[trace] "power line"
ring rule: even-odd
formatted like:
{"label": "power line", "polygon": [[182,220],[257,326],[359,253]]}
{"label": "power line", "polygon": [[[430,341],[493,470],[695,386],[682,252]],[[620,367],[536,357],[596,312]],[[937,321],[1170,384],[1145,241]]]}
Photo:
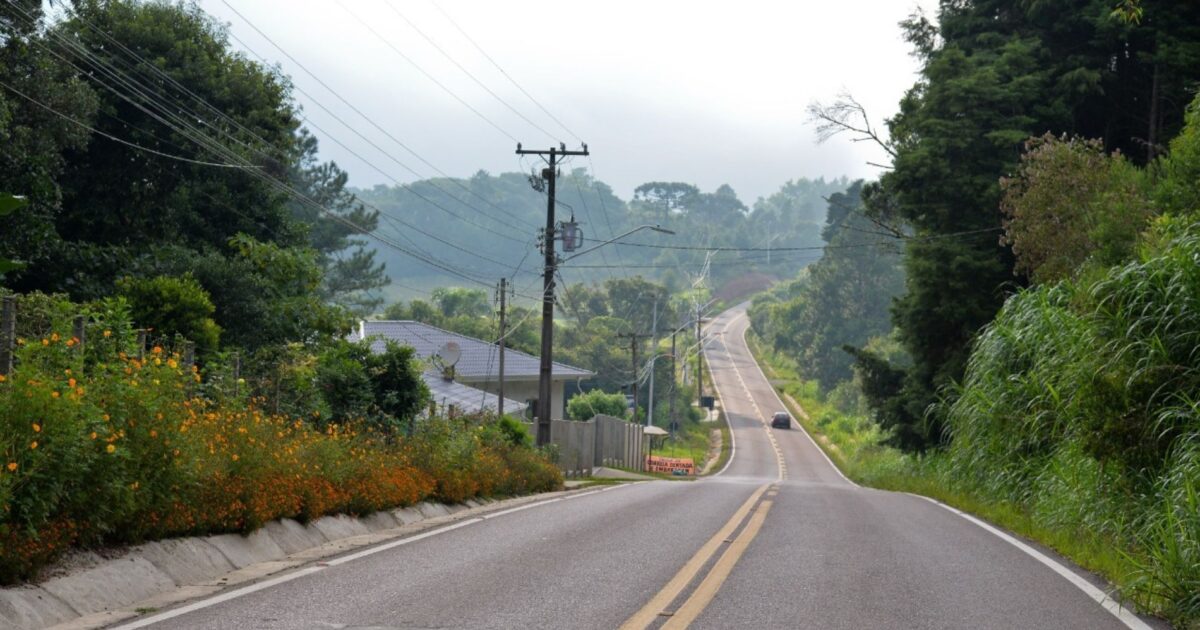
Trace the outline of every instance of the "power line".
{"label": "power line", "polygon": [[205,166],[236,169],[253,168],[240,165],[202,161],[163,152],[148,148],[96,129],[68,115],[64,114],[41,102],[29,96],[23,92],[7,83],[0,81],[0,85],[35,105],[78,126],[107,139],[143,152],[170,159]]}
{"label": "power line", "polygon": [[[354,231],[361,233],[435,268],[471,282],[488,286],[485,282],[436,259],[421,250],[413,243],[416,253],[389,239],[355,224],[348,219],[328,209],[287,184],[261,172],[244,158],[213,139],[200,132],[178,113],[167,110],[161,115],[152,111],[91,73],[85,71],[40,42],[34,41],[37,45],[44,48],[53,55],[154,119],[213,152],[246,163],[240,172],[247,173],[275,187],[349,227]],[[108,65],[96,55],[81,45],[56,34],[52,34],[82,59],[87,59],[92,67],[150,103],[155,102],[140,83]],[[35,25],[35,20],[25,11],[16,6]],[[174,123],[165,119],[162,115],[175,119]],[[363,203],[385,215],[380,209]]]}
{"label": "power line", "polygon": [[716,246],[664,245],[657,244],[624,242],[619,244],[627,246],[657,249],[705,251],[716,252],[776,252],[815,251],[831,249],[844,249],[885,245],[894,245],[900,242],[918,242],[1000,231],[1004,229],[1002,226],[957,232],[905,238],[896,238],[891,241],[881,241],[835,245],[829,244],[821,246],[789,247],[738,247]]}
{"label": "power line", "polygon": [[520,118],[552,140],[561,140],[527,117],[497,94],[456,60],[414,23],[397,9],[389,2],[385,0],[384,4],[410,27],[482,89]]}
{"label": "power line", "polygon": [[[341,1],[337,3],[357,21],[361,24],[377,38],[436,85],[476,115],[513,142],[517,142],[517,138],[468,103],[440,81],[410,58],[387,39],[380,34],[367,22],[363,20]],[[228,6],[227,0],[220,0],[224,3]]]}
{"label": "power line", "polygon": [[[220,0],[253,30],[331,94],[379,131],[432,169],[471,194],[483,198],[438,169],[368,116],[299,61],[225,0]],[[308,97],[310,101],[378,151],[409,172],[419,177],[422,175],[380,147],[299,86],[293,86],[301,93]],[[430,200],[376,167],[327,132],[321,130],[324,134],[373,168],[391,179],[399,186],[406,189],[447,213],[469,223],[473,223]],[[459,199],[455,198],[461,204],[487,217],[509,229],[514,229],[509,225]],[[267,64],[266,59],[255,51],[242,40],[231,34],[229,35],[249,52]],[[529,227],[536,227],[494,204],[490,204],[512,219],[523,222]],[[306,120],[311,126],[320,129],[310,120]]]}
{"label": "power line", "polygon": [[433,0],[429,1],[455,28],[481,54],[508,80],[537,107],[579,143],[583,143],[582,139],[556,117],[523,87],[493,58],[445,11]]}

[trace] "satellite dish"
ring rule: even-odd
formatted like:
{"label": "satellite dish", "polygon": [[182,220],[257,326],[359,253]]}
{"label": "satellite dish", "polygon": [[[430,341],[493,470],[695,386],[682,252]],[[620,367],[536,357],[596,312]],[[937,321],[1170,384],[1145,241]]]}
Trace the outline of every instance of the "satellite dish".
{"label": "satellite dish", "polygon": [[445,367],[453,367],[461,358],[461,346],[456,342],[451,341],[444,344],[439,348],[436,354]]}

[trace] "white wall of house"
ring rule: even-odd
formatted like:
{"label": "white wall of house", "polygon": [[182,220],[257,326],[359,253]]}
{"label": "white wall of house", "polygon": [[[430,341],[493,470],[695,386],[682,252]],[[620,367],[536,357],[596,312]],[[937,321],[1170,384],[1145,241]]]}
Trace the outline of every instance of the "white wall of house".
{"label": "white wall of house", "polygon": [[[506,384],[504,396],[510,400],[524,401],[538,398],[538,380],[510,380],[506,379]],[[552,402],[551,415],[552,419],[565,419],[564,380],[552,380]],[[486,382],[482,381],[467,381],[460,378],[461,382],[494,394],[498,394],[498,383],[494,380]]]}

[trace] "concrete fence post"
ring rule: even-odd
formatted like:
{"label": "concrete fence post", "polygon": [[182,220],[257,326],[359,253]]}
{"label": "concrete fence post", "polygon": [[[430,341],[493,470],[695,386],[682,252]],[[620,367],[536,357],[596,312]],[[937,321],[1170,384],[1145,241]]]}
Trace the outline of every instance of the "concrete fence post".
{"label": "concrete fence post", "polygon": [[12,372],[13,366],[13,350],[15,343],[16,301],[15,296],[10,295],[2,297],[2,306],[0,306],[0,375],[6,376]]}
{"label": "concrete fence post", "polygon": [[147,341],[147,329],[137,329],[136,334],[136,346],[135,353],[138,360],[142,362],[145,358],[145,356]]}
{"label": "concrete fence post", "polygon": [[73,322],[73,329],[72,334],[76,344],[76,350],[81,354],[83,353],[86,340],[86,331],[85,327],[86,319],[84,315],[75,315]]}

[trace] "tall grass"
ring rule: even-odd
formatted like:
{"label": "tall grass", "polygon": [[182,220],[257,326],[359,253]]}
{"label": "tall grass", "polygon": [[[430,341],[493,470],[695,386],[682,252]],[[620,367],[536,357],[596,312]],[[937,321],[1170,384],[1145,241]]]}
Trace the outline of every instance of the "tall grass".
{"label": "tall grass", "polygon": [[945,410],[951,439],[948,449],[925,456],[906,455],[882,445],[884,434],[859,410],[825,400],[814,388],[799,381],[786,358],[756,349],[774,367],[782,389],[806,407],[811,419],[805,424],[848,476],[865,485],[930,495],[1049,545],[1112,581],[1125,599],[1182,627],[1200,627],[1200,225],[1180,227],[1172,224],[1146,240],[1151,243],[1138,261],[1063,283],[1023,291],[1013,296],[976,342],[964,379]]}
{"label": "tall grass", "polygon": [[1197,500],[1200,472],[1196,443],[1200,438],[1200,294],[1200,227],[1194,226],[1137,261],[1094,278],[1027,290],[1013,297],[977,342],[961,389],[948,414],[952,442],[946,455],[950,482],[970,492],[1020,506],[1037,524],[1088,539],[1112,542],[1135,569],[1118,580],[1129,598],[1179,624],[1200,623],[1200,508]]}

